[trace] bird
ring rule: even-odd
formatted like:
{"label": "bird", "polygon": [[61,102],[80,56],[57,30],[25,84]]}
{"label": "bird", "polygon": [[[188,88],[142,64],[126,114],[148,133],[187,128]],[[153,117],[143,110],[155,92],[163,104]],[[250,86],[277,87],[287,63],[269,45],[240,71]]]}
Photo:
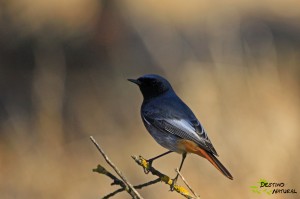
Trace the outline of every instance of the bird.
{"label": "bird", "polygon": [[[141,117],[145,127],[158,144],[167,149],[169,151],[148,160],[147,161],[151,167],[153,161],[172,152],[176,152],[182,155],[179,171],[181,171],[183,164],[187,154],[190,153],[198,155],[206,159],[218,170],[225,176],[233,181],[232,175],[230,173],[217,158],[218,154],[203,127],[192,111],[177,95],[169,82],[164,77],[154,74],[147,74],[135,79],[129,79],[127,80],[139,86],[139,88],[143,96],[143,100],[140,111]],[[173,189],[178,177],[178,173],[172,182],[171,190]]]}

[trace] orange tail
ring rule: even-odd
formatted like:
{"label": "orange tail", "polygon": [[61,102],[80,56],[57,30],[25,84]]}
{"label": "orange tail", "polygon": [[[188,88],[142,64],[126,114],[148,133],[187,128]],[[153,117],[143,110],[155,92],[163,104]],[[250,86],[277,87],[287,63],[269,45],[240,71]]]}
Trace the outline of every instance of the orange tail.
{"label": "orange tail", "polygon": [[230,179],[233,180],[233,178],[229,171],[225,168],[219,160],[212,154],[204,150],[199,147],[197,147],[197,151],[195,152],[196,154],[201,156],[205,158],[213,165],[224,175]]}
{"label": "orange tail", "polygon": [[178,147],[187,152],[193,153],[203,157],[205,158],[213,165],[224,175],[230,179],[232,180],[233,178],[231,174],[229,172],[215,156],[211,153],[201,148],[195,143],[192,141],[184,139],[183,139],[178,142]]}

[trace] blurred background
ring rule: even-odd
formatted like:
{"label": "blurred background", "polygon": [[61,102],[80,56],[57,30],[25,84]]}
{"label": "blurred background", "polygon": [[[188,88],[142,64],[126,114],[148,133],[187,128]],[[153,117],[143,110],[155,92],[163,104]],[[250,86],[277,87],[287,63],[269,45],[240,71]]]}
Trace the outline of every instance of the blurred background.
{"label": "blurred background", "polygon": [[[283,198],[299,198],[300,186],[299,154],[300,106],[300,2],[295,0],[273,1],[247,0],[243,1],[171,0],[118,1],[112,0],[68,0],[64,1],[16,0],[1,0],[0,6],[0,198],[98,198],[118,188],[110,186],[111,180],[91,171],[99,162],[109,169],[89,139],[90,134],[96,139],[113,161],[133,184],[139,184],[156,178],[145,174],[129,156],[140,155],[149,158],[166,151],[153,140],[143,126],[139,113],[142,97],[138,88],[125,80],[150,73],[159,74],[169,79],[177,93],[192,109],[204,126],[222,161],[235,177],[233,181],[228,180],[205,160],[194,155],[188,156],[182,172],[193,188],[203,198]],[[256,185],[261,178],[271,182],[285,182],[286,188],[295,189],[299,194],[271,195],[252,193],[250,186]],[[169,187],[159,183],[139,191],[146,198],[181,198],[178,194],[169,192]],[[179,166],[181,156],[172,154],[155,162],[154,166],[171,176],[175,176],[174,168]],[[114,198],[130,198],[125,192]]]}

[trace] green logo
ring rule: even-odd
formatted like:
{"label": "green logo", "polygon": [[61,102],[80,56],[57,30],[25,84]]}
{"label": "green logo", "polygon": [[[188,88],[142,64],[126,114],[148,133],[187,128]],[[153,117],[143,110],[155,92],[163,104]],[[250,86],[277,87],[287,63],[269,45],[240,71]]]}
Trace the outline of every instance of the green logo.
{"label": "green logo", "polygon": [[286,189],[285,187],[285,183],[281,182],[277,183],[272,182],[268,182],[268,181],[264,179],[260,179],[257,183],[259,185],[255,186],[250,186],[252,192],[254,193],[261,194],[265,194],[269,195],[274,194],[287,194],[291,193],[293,194],[297,194],[296,190],[294,189]]}

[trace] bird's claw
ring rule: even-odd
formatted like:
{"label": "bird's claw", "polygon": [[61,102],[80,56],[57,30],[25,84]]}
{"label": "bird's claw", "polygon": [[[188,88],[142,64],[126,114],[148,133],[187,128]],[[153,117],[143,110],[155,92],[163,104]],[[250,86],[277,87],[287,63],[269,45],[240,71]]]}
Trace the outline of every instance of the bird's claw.
{"label": "bird's claw", "polygon": [[174,191],[177,180],[177,178],[175,178],[172,180],[172,184],[170,186],[170,190],[171,192]]}
{"label": "bird's claw", "polygon": [[152,167],[152,162],[154,162],[150,159],[151,160],[146,160],[146,161],[148,165],[147,167],[149,168],[144,168],[144,173],[147,174],[150,172],[150,168]]}
{"label": "bird's claw", "polygon": [[144,168],[144,173],[147,174],[149,173],[149,170],[146,168]]}
{"label": "bird's claw", "polygon": [[173,192],[175,188],[175,183],[172,183],[170,186],[170,191]]}

